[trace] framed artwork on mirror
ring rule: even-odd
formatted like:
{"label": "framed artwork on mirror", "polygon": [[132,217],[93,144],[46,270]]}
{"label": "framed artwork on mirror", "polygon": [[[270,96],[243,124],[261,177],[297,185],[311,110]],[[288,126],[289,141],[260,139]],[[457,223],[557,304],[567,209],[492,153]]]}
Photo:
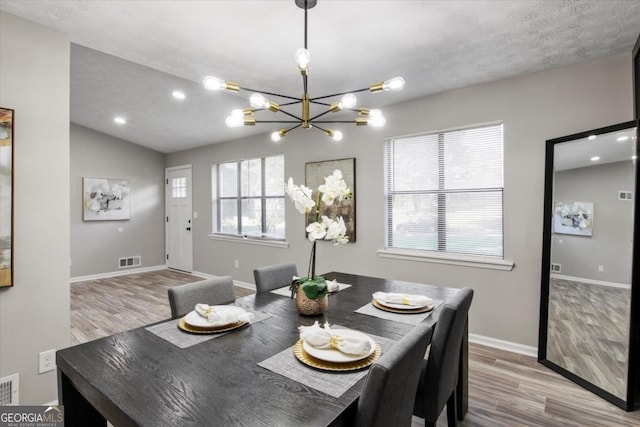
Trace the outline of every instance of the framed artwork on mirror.
{"label": "framed artwork on mirror", "polygon": [[553,232],[560,234],[570,234],[582,236],[592,236],[593,232],[593,221],[594,207],[593,203],[585,202],[556,202],[554,209]]}
{"label": "framed artwork on mirror", "polygon": [[0,108],[0,287],[13,286],[13,256],[12,252],[13,244],[13,158],[14,110],[5,108]]}
{"label": "framed artwork on mirror", "polygon": [[[349,236],[349,243],[356,241],[356,215],[355,202],[356,198],[355,177],[355,158],[348,158],[344,159],[305,163],[305,186],[309,188],[313,191],[312,198],[316,200],[318,186],[325,183],[324,178],[333,174],[335,170],[340,170],[345,182],[352,192],[352,197],[339,203],[335,203],[329,207],[321,206],[324,210],[319,214],[328,216],[331,218],[343,217],[346,227],[346,235]],[[316,220],[312,213],[307,213],[305,221],[305,228]]]}

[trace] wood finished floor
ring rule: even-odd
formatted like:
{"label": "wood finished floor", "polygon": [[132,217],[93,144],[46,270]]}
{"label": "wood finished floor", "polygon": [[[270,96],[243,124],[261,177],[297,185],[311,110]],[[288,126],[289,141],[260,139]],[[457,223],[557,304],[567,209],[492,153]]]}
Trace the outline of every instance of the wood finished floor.
{"label": "wood finished floor", "polygon": [[550,282],[549,299],[549,320],[547,344],[547,359],[589,381],[603,389],[623,399],[626,395],[627,362],[630,307],[630,289],[603,286],[562,279],[552,278]]}
{"label": "wood finished floor", "polygon": [[[469,411],[464,421],[457,424],[462,427],[608,427],[636,427],[640,425],[640,411],[627,413],[544,367],[532,358],[471,343],[469,358]],[[174,285],[201,280],[201,278],[167,270],[75,283],[71,284],[72,338],[73,343],[81,343],[164,319],[170,316],[166,290]],[[245,296],[253,291],[236,287],[236,296]],[[437,427],[446,427],[446,410],[438,421]],[[413,417],[412,427],[423,426],[423,420]]]}

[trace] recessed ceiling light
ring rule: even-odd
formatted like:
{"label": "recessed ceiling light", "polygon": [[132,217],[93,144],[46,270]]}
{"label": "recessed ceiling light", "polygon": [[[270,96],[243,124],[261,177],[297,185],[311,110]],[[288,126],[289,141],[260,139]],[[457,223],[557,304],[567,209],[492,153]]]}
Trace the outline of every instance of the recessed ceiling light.
{"label": "recessed ceiling light", "polygon": [[616,141],[621,142],[625,141],[629,139],[629,136],[624,135],[619,137],[616,140]]}
{"label": "recessed ceiling light", "polygon": [[126,119],[120,116],[116,116],[114,119],[114,122],[118,124],[122,125],[126,124]]}
{"label": "recessed ceiling light", "polygon": [[598,137],[595,135],[589,135],[587,139],[590,140],[594,140]]}
{"label": "recessed ceiling light", "polygon": [[594,156],[589,159],[593,162],[600,160],[600,157],[598,156]]}
{"label": "recessed ceiling light", "polygon": [[181,91],[177,90],[176,90],[172,92],[172,96],[176,99],[180,100],[184,100],[186,97],[185,93]]}

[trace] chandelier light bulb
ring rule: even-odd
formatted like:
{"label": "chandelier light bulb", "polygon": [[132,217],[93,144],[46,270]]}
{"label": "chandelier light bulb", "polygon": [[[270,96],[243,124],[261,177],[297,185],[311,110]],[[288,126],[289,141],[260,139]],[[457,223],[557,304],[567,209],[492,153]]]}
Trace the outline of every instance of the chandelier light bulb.
{"label": "chandelier light bulb", "polygon": [[338,103],[339,108],[342,109],[349,108],[353,108],[357,103],[357,98],[354,94],[350,93],[347,93],[342,97]]}
{"label": "chandelier light bulb", "polygon": [[250,102],[251,106],[255,108],[266,109],[270,108],[270,102],[266,97],[261,94],[257,93],[255,93],[250,96]]}
{"label": "chandelier light bulb", "polygon": [[223,80],[219,78],[211,76],[206,76],[203,80],[204,87],[208,90],[222,90],[226,88],[226,82]]}
{"label": "chandelier light bulb", "polygon": [[298,66],[301,70],[306,70],[310,62],[310,53],[309,49],[301,48],[297,50],[295,54],[296,62]]}
{"label": "chandelier light bulb", "polygon": [[333,132],[332,139],[335,141],[341,141],[343,138],[343,134],[342,132],[338,130],[334,130]]}
{"label": "chandelier light bulb", "polygon": [[396,91],[401,90],[404,88],[405,84],[405,80],[401,77],[395,77],[393,78],[385,81],[382,86],[384,91]]}
{"label": "chandelier light bulb", "polygon": [[243,115],[234,115],[233,113],[225,119],[225,123],[227,127],[232,128],[239,127],[244,125],[244,120],[242,116]]}
{"label": "chandelier light bulb", "polygon": [[369,111],[369,116],[367,122],[368,125],[374,127],[383,127],[386,122],[386,120],[381,111],[382,110],[374,109]]}

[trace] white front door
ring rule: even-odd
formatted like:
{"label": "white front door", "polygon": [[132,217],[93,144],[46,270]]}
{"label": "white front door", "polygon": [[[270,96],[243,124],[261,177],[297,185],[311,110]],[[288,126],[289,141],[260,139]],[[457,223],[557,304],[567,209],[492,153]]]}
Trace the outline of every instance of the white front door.
{"label": "white front door", "polygon": [[191,165],[166,168],[166,256],[168,268],[189,272],[193,271],[193,259],[192,234],[193,230],[191,181],[192,177]]}

